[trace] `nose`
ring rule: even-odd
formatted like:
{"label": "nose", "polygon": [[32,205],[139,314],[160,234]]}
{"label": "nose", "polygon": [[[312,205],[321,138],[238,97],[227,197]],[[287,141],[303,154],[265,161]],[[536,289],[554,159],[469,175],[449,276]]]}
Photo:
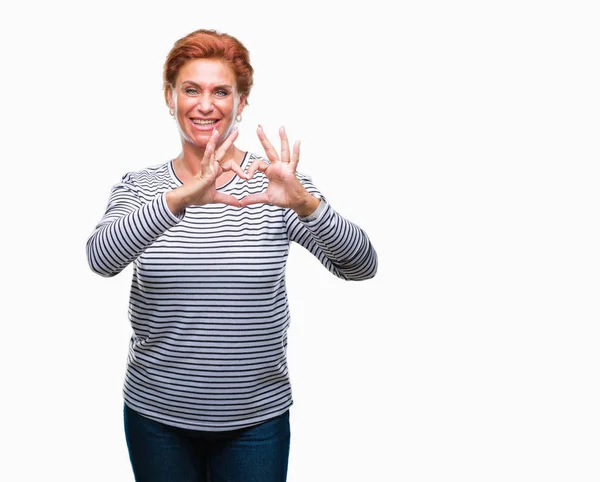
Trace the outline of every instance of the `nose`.
{"label": "nose", "polygon": [[200,112],[205,113],[210,113],[213,109],[212,99],[210,95],[210,94],[199,95],[197,107]]}

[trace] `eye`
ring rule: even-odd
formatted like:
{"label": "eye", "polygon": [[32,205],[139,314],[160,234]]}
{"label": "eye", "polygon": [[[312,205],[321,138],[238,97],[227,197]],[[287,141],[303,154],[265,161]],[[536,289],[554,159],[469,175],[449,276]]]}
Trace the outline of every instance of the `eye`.
{"label": "eye", "polygon": [[186,87],[184,91],[187,95],[191,96],[195,96],[198,95],[198,90],[194,88],[190,87]]}
{"label": "eye", "polygon": [[230,93],[226,90],[224,89],[220,89],[216,91],[215,94],[218,97],[224,97],[228,95]]}

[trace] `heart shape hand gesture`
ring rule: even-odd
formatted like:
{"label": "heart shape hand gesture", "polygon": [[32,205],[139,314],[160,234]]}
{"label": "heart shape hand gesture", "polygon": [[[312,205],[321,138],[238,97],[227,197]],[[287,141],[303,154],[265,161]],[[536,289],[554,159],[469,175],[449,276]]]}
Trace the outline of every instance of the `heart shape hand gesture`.
{"label": "heart shape hand gesture", "polygon": [[[279,132],[281,143],[281,155],[279,155],[267,138],[261,126],[258,126],[257,133],[269,161],[257,160],[249,167],[247,175],[233,158],[223,158],[239,135],[236,128],[217,149],[216,144],[219,137],[218,131],[213,131],[204,153],[198,173],[194,176],[193,181],[167,193],[167,203],[172,212],[179,213],[188,206],[221,203],[238,207],[242,207],[259,203],[265,203],[294,210],[301,216],[305,216],[315,211],[321,201],[307,192],[296,176],[296,168],[299,162],[300,142],[295,142],[291,153],[288,139],[284,127],[280,128]],[[218,177],[225,171],[232,171],[242,179],[249,180],[259,171],[263,172],[269,180],[267,189],[263,193],[251,194],[240,200],[217,190],[215,183]]]}

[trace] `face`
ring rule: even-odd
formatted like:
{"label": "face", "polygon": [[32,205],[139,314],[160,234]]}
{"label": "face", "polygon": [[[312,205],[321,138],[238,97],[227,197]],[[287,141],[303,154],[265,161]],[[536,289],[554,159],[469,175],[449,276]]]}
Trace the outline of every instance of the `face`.
{"label": "face", "polygon": [[195,59],[187,62],[179,70],[174,87],[167,92],[167,99],[170,108],[174,110],[181,136],[183,141],[205,149],[214,128],[218,130],[220,134],[219,144],[229,135],[235,123],[235,117],[242,113],[245,103],[245,98],[241,98],[236,89],[236,83],[233,71],[226,63],[216,59]]}

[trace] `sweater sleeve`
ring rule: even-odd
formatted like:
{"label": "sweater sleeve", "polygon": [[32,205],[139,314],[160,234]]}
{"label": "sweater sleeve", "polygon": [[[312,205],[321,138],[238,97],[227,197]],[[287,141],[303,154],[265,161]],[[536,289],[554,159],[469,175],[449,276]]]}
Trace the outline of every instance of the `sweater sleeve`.
{"label": "sweater sleeve", "polygon": [[158,194],[153,198],[143,199],[139,192],[131,175],[127,174],[123,178],[121,182],[112,188],[107,207],[103,217],[87,241],[87,257],[90,268],[96,273],[106,277],[114,276],[123,270],[127,265],[133,261],[164,232],[178,223],[183,217],[185,213],[178,216],[173,215],[168,208],[165,197],[165,193]]}
{"label": "sweater sleeve", "polygon": [[298,243],[310,252],[332,273],[341,279],[358,281],[373,278],[377,272],[378,260],[376,252],[365,232],[357,226],[340,215],[330,206],[308,177],[299,175],[300,180],[309,193],[322,200],[319,214],[315,219],[303,220],[291,209],[285,211],[285,220],[290,240]]}

